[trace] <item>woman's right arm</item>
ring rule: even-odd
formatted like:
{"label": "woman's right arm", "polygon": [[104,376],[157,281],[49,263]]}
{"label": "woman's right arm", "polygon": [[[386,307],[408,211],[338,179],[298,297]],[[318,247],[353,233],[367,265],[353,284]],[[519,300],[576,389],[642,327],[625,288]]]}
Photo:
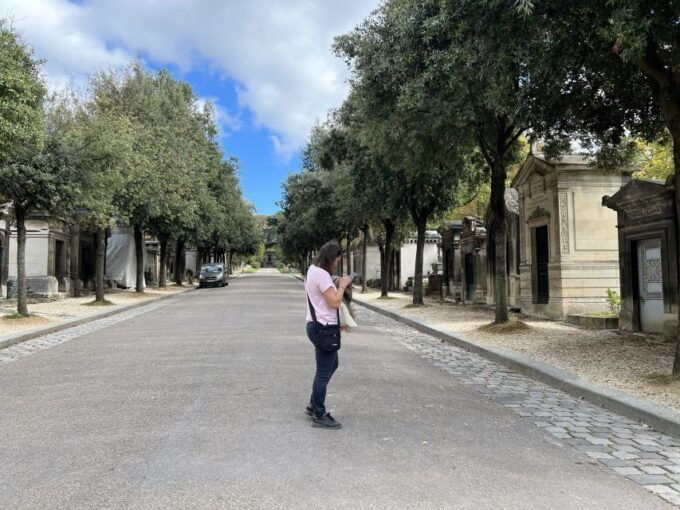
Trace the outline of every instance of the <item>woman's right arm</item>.
{"label": "woman's right arm", "polygon": [[338,309],[342,303],[345,290],[352,283],[352,279],[348,276],[344,276],[339,281],[339,286],[337,290],[333,287],[328,288],[323,294],[324,297],[329,307],[333,308]]}

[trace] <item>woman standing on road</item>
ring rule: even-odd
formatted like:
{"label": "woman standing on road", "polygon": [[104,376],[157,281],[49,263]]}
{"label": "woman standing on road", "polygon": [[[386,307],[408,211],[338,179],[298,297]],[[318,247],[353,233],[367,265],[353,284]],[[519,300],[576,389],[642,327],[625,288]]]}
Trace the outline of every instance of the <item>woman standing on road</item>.
{"label": "woman standing on road", "polygon": [[339,429],[342,425],[326,412],[325,401],[327,386],[332,376],[338,367],[338,353],[340,338],[339,309],[343,300],[345,289],[351,285],[352,279],[348,276],[342,277],[338,282],[338,287],[333,283],[332,274],[337,270],[342,250],[336,242],[330,241],[322,247],[317,258],[307,271],[305,287],[308,300],[308,306],[306,322],[307,335],[315,347],[316,361],[316,369],[310,402],[305,412],[312,417],[312,426],[322,428]]}

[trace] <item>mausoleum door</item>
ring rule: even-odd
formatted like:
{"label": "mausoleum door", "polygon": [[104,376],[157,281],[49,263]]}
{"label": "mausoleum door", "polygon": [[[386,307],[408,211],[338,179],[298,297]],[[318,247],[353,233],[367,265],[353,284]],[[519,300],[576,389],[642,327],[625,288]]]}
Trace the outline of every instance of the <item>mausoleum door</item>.
{"label": "mausoleum door", "polygon": [[548,270],[549,254],[549,247],[548,230],[547,226],[536,227],[535,237],[536,245],[536,266],[537,288],[537,303],[548,303],[549,299],[549,274]]}
{"label": "mausoleum door", "polygon": [[466,300],[472,300],[474,296],[475,290],[475,281],[474,254],[468,252],[465,256],[465,284]]}
{"label": "mausoleum door", "polygon": [[651,239],[638,243],[638,282],[640,310],[640,327],[641,331],[661,333],[663,329],[663,319],[664,307],[661,250],[661,243],[659,239]]}
{"label": "mausoleum door", "polygon": [[58,239],[55,243],[55,277],[58,282],[58,288],[59,292],[65,292],[64,269],[65,257],[64,248],[65,250],[64,242]]}

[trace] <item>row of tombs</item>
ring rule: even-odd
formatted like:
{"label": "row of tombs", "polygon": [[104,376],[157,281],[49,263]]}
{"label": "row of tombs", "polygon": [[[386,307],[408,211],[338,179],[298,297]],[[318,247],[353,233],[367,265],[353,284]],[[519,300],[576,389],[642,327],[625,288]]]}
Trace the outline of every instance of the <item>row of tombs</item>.
{"label": "row of tombs", "polygon": [[[672,182],[633,179],[627,173],[607,173],[594,168],[586,157],[571,154],[558,160],[550,160],[537,153],[528,157],[506,192],[506,226],[507,238],[506,259],[508,303],[510,308],[528,315],[567,320],[569,315],[600,314],[609,310],[607,298],[608,289],[621,294],[619,328],[625,331],[639,331],[662,334],[668,338],[674,337],[678,319],[678,226]],[[442,295],[461,304],[494,304],[495,253],[494,236],[496,222],[493,214],[488,210],[483,219],[470,217],[444,223],[437,232],[428,231],[425,248],[424,269],[440,260],[443,272],[440,278]],[[405,241],[398,253],[397,273],[415,261],[415,239]],[[403,278],[394,287],[403,285]]]}
{"label": "row of tombs", "polygon": [[[25,254],[26,278],[29,296],[49,298],[87,294],[94,289],[96,244],[96,233],[75,222],[49,215],[33,214],[26,221],[27,230]],[[106,238],[105,280],[108,287],[135,288],[137,264],[133,231],[131,227],[119,226]],[[17,231],[6,215],[0,215],[0,298],[13,298],[16,294],[17,263]],[[158,283],[160,275],[160,249],[158,240],[147,237],[144,243],[143,259],[144,263],[144,286]],[[172,251],[168,256],[167,270],[171,275],[177,263],[180,268],[193,270],[199,262],[196,250],[184,249],[180,255]]]}

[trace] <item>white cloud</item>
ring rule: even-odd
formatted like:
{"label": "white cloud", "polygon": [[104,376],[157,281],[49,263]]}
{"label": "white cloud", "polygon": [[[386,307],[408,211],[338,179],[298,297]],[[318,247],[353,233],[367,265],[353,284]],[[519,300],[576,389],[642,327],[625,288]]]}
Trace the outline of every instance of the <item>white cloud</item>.
{"label": "white cloud", "polygon": [[214,112],[215,121],[222,129],[229,131],[237,131],[243,127],[243,121],[239,112],[233,114],[225,107],[220,103],[219,98],[213,97],[204,98],[202,97],[198,99],[198,108],[203,109],[207,102],[211,102]]}
{"label": "white cloud", "polygon": [[[0,0],[0,17],[13,17],[17,28],[47,61],[46,72],[51,82],[62,82],[72,75],[77,82],[95,68],[121,64],[141,51],[161,63],[172,63],[184,70],[206,64],[240,82],[239,99],[241,106],[250,109],[258,126],[265,126],[273,131],[272,144],[279,155],[287,157],[303,144],[311,127],[318,118],[324,118],[327,110],[341,102],[346,93],[346,70],[343,62],[333,56],[330,47],[334,36],[348,31],[377,6],[379,0],[347,0],[340,2],[333,0],[181,0],[85,0],[81,6],[64,0]],[[217,111],[226,125],[235,120],[225,110],[221,113]]]}

